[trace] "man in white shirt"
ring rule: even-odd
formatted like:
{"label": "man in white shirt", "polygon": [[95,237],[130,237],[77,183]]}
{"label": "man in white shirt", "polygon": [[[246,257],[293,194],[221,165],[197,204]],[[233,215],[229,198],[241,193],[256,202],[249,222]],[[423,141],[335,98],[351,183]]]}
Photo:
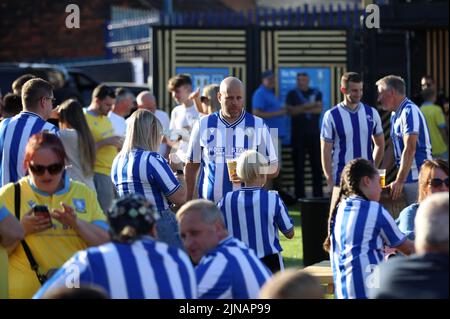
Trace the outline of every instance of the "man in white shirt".
{"label": "man in white shirt", "polygon": [[115,134],[115,135],[119,136],[124,137],[126,132],[126,125],[125,118],[130,112],[133,106],[134,99],[134,95],[128,90],[123,88],[118,88],[115,93],[116,93],[116,98],[115,103],[110,112],[109,110],[108,117],[112,124]]}
{"label": "man in white shirt", "polygon": [[[164,130],[168,128],[170,123],[169,115],[164,111],[157,109],[157,104],[155,96],[149,91],[141,91],[136,98],[136,100],[138,109],[145,109],[150,111],[157,117],[161,124]],[[161,144],[159,153],[166,159],[171,148],[167,145],[165,137]]]}
{"label": "man in white shirt", "polygon": [[179,74],[169,79],[168,84],[168,89],[171,93],[173,99],[179,104],[172,110],[169,128],[177,133],[179,137],[175,142],[170,139],[168,140],[169,145],[177,149],[176,155],[182,162],[186,162],[186,156],[190,133],[191,133],[194,123],[198,120],[200,115],[193,102],[189,97],[192,92],[192,80],[187,74]]}

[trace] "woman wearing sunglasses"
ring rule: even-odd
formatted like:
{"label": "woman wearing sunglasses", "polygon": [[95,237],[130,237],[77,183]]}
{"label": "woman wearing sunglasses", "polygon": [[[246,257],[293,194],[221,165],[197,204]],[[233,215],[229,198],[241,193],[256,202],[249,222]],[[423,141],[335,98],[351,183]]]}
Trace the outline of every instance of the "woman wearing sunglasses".
{"label": "woman wearing sunglasses", "polygon": [[429,195],[439,192],[449,192],[448,166],[448,162],[442,159],[436,159],[434,160],[425,160],[421,167],[418,183],[419,188],[418,193],[418,202],[411,205],[402,210],[396,222],[398,225],[400,230],[407,235],[409,239],[413,240],[415,239],[414,230],[414,221],[418,207]]}
{"label": "woman wearing sunglasses", "polygon": [[[20,221],[25,231],[25,242],[29,249],[32,258],[26,252],[23,244],[17,242],[7,248],[10,254],[9,259],[9,298],[30,298],[40,287],[43,277],[49,270],[61,267],[74,253],[85,248],[105,243],[109,240],[106,219],[97,201],[95,193],[84,184],[71,180],[65,170],[66,153],[60,140],[56,135],[45,132],[41,132],[32,136],[26,146],[24,158],[24,168],[29,174],[17,182],[20,187],[20,199],[15,197],[17,186],[11,182],[0,189],[0,202],[8,213],[16,216],[16,202],[20,216]],[[37,265],[37,270],[32,270],[33,258]]]}

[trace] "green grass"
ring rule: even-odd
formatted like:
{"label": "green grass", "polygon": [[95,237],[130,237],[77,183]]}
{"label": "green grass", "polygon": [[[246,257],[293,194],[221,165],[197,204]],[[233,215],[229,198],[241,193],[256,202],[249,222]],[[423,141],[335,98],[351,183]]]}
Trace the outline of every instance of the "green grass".
{"label": "green grass", "polygon": [[280,243],[283,249],[282,255],[284,262],[286,268],[290,267],[297,268],[303,268],[303,256],[302,235],[300,221],[300,211],[298,205],[294,205],[289,207],[289,213],[294,222],[295,232],[294,238],[290,239],[285,238],[283,234],[280,233]]}
{"label": "green grass", "polygon": [[[303,250],[302,235],[300,219],[300,212],[299,205],[294,205],[289,207],[288,206],[289,214],[294,221],[295,233],[294,238],[288,239],[280,232],[279,236],[280,238],[280,243],[283,249],[282,254],[284,262],[285,268],[291,268],[303,269]],[[326,294],[326,288],[327,287],[323,286],[324,290],[324,295],[325,299],[334,299],[334,294]]]}

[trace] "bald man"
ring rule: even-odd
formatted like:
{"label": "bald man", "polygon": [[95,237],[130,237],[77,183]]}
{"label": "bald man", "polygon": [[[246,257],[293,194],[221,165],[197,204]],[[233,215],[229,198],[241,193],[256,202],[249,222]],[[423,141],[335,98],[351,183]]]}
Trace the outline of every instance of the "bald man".
{"label": "bald man", "polygon": [[201,169],[198,184],[198,196],[216,203],[228,192],[240,189],[243,185],[232,168],[240,154],[247,150],[252,149],[256,150],[265,156],[271,165],[265,172],[260,172],[270,178],[278,176],[278,162],[276,149],[273,144],[270,134],[275,132],[270,132],[262,119],[246,112],[244,106],[244,88],[242,82],[234,77],[227,77],[221,82],[218,97],[222,110],[201,118],[194,126],[189,143],[185,168],[187,191],[187,200],[193,199],[197,173]]}
{"label": "bald man", "polygon": [[[141,91],[136,98],[136,100],[138,109],[144,109],[148,110],[154,114],[158,119],[162,125],[163,129],[169,128],[170,119],[168,113],[161,110],[157,109],[157,102],[155,96],[149,91]],[[169,154],[170,148],[165,139],[164,138],[161,144],[159,153],[167,159]]]}

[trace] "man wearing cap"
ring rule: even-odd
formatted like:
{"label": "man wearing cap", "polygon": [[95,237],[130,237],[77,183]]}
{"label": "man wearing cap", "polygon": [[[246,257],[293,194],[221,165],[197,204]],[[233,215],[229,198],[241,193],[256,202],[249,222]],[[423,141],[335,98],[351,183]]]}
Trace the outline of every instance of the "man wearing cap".
{"label": "man wearing cap", "polygon": [[[278,156],[278,164],[281,170],[281,149],[282,151],[281,142],[286,134],[286,117],[285,119],[286,110],[276,96],[274,91],[275,85],[275,77],[273,71],[267,70],[261,74],[262,82],[258,89],[253,93],[252,100],[252,107],[254,115],[264,119],[265,123],[270,129],[274,144],[277,148]],[[276,180],[274,180],[275,188],[276,186]]]}
{"label": "man wearing cap", "polygon": [[312,169],[313,187],[313,197],[323,197],[320,144],[320,132],[319,121],[322,110],[322,93],[318,90],[309,86],[309,77],[307,73],[297,73],[297,88],[289,91],[286,97],[287,110],[292,118],[291,143],[293,150],[293,154],[295,178],[295,194],[297,198],[301,198],[305,197],[304,175],[304,164],[306,153],[309,153],[309,161]]}
{"label": "man wearing cap", "polygon": [[112,208],[107,214],[112,242],[103,245],[78,252],[56,273],[42,287],[33,298],[37,299],[44,298],[54,289],[64,286],[68,288],[78,288],[85,285],[103,288],[112,299],[193,299],[197,297],[195,273],[189,257],[181,250],[154,239],[157,235],[155,226],[158,215],[150,203],[143,196],[135,194],[129,194],[115,201]]}

